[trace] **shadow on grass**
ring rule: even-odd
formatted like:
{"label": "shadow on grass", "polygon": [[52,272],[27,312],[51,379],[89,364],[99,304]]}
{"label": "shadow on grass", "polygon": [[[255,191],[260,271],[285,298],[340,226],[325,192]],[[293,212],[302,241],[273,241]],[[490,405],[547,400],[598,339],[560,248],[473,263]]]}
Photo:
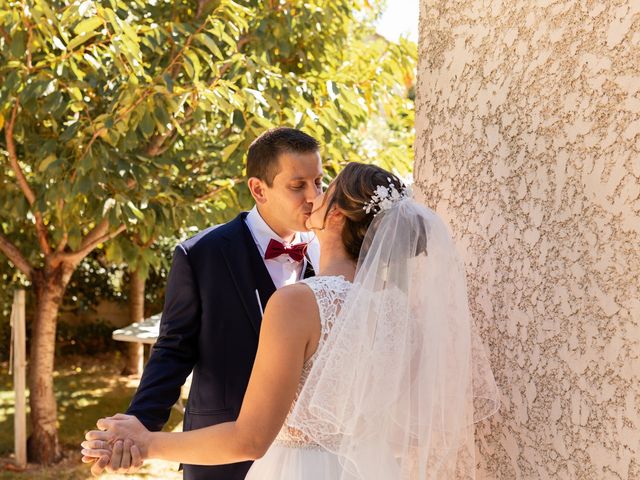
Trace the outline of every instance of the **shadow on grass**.
{"label": "shadow on grass", "polygon": [[[2,468],[11,462],[9,454],[13,452],[14,404],[13,379],[8,373],[8,367],[6,363],[0,365],[0,458],[0,479],[85,479],[91,477],[88,466],[80,463],[79,443],[83,440],[85,432],[95,427],[95,422],[99,418],[125,411],[137,387],[139,379],[120,376],[122,364],[118,354],[104,354],[96,357],[64,357],[57,362],[54,381],[58,411],[59,438],[66,458],[61,463],[49,468],[41,469],[31,465],[26,472],[12,472]],[[171,478],[175,472],[175,465],[170,465],[169,470],[161,472],[148,471],[152,464],[139,474],[130,476],[108,475],[101,477],[105,480],[120,478]],[[182,416],[174,410],[164,430],[172,430],[182,421]],[[161,471],[167,469],[167,464],[158,465]]]}

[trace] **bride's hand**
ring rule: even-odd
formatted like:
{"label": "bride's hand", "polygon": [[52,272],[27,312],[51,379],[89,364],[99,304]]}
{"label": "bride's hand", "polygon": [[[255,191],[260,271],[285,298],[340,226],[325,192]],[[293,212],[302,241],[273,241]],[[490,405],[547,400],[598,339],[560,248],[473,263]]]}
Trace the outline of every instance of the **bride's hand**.
{"label": "bride's hand", "polygon": [[148,457],[150,440],[151,434],[138,419],[134,416],[122,414],[117,414],[111,417],[102,418],[97,421],[97,426],[100,430],[94,430],[89,432],[85,435],[86,440],[82,445],[86,452],[83,449],[84,456],[100,456],[104,454],[101,450],[103,442],[113,443],[117,440],[129,440],[133,443],[140,455],[140,460],[144,460]]}
{"label": "bride's hand", "polygon": [[[105,471],[110,473],[129,474],[136,473],[143,464],[139,449],[130,439],[123,440],[117,440],[112,444],[105,440],[86,440],[82,442],[82,463],[94,463],[91,467],[91,473],[95,476],[99,476]],[[105,432],[97,431],[98,434],[105,435]]]}

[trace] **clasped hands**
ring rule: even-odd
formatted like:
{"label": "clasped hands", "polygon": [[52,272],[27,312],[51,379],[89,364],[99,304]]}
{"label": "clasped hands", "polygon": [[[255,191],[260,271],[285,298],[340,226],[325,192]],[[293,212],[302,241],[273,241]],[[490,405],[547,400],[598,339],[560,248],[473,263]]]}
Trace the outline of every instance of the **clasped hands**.
{"label": "clasped hands", "polygon": [[150,433],[135,416],[122,414],[117,414],[111,417],[99,419],[96,424],[98,429],[87,432],[85,439],[81,444],[82,448],[82,463],[95,463],[91,468],[91,472],[95,476],[99,475],[105,470],[110,473],[134,473],[142,466],[144,459],[148,457],[148,450]]}

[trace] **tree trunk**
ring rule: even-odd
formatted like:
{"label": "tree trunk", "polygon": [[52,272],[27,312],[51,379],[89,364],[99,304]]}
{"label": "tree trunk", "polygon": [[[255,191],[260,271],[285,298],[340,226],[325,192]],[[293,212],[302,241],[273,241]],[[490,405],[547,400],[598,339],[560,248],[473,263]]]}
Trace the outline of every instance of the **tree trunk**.
{"label": "tree trunk", "polygon": [[32,432],[28,442],[28,451],[29,459],[37,463],[49,465],[61,459],[61,454],[57,430],[57,408],[53,380],[55,353],[56,325],[59,308],[73,268],[68,265],[62,264],[54,269],[45,267],[45,269],[34,273],[33,284],[36,301],[36,311],[31,336],[29,367],[29,383],[30,393],[29,397],[31,416]]}
{"label": "tree trunk", "polygon": [[[130,279],[129,310],[129,319],[130,323],[139,322],[144,319],[144,309],[145,279],[140,274],[138,270],[131,272]],[[126,363],[122,373],[124,375],[142,375],[144,360],[144,345],[141,343],[129,343],[127,348]]]}

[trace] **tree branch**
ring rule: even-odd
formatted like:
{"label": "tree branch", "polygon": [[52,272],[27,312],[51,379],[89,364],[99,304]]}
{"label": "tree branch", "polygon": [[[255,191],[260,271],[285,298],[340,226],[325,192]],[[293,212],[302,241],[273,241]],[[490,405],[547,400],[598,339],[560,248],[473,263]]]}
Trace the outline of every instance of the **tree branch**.
{"label": "tree branch", "polygon": [[[27,68],[31,71],[33,67],[32,64],[32,60],[31,45],[33,34],[33,27],[30,22],[26,21],[27,31],[28,29],[28,35],[26,45],[26,52]],[[26,15],[22,17],[26,20],[27,16]]]}
{"label": "tree branch", "polygon": [[56,203],[57,213],[60,223],[61,230],[63,231],[63,236],[55,250],[56,253],[62,253],[66,247],[68,242],[68,232],[65,224],[64,217],[64,209],[65,203],[64,199],[60,198]]}
{"label": "tree branch", "polygon": [[114,231],[106,234],[96,239],[91,243],[88,244],[82,249],[75,253],[81,253],[83,256],[83,258],[89,253],[98,245],[102,243],[106,242],[114,238],[127,229],[125,224],[122,224]]}
{"label": "tree branch", "polygon": [[80,246],[80,249],[84,248],[87,245],[93,242],[98,238],[106,234],[108,230],[109,224],[108,220],[105,218],[92,229],[83,239]]}
{"label": "tree branch", "polygon": [[134,234],[132,238],[135,244],[139,247],[143,249],[145,249],[151,246],[155,240],[155,235],[151,235],[149,239],[145,242],[143,242],[138,234]]}
{"label": "tree branch", "polygon": [[163,142],[167,144],[160,145],[158,149],[156,151],[156,156],[161,155],[167,151],[177,139],[179,134],[178,129],[174,130],[173,135],[168,139],[170,140]]}
{"label": "tree branch", "polygon": [[80,263],[97,245],[108,241],[114,238],[127,229],[125,224],[121,224],[114,232],[106,233],[98,237],[94,237],[91,241],[87,242],[87,237],[83,242],[82,246],[76,251],[63,255],[64,260],[71,263],[76,264]]}
{"label": "tree branch", "polygon": [[[20,101],[16,99],[9,122],[5,129],[5,138],[11,167],[15,174],[19,186],[32,209],[36,200],[36,196],[27,181],[22,169],[19,164],[15,142],[13,134]],[[44,223],[42,213],[34,209],[35,225],[38,241],[43,252],[46,255],[51,253],[51,249],[47,237],[47,229]]]}
{"label": "tree branch", "polygon": [[13,135],[17,113],[19,106],[19,100],[16,99],[11,115],[10,119],[5,128],[5,138],[11,166],[16,176],[20,188],[31,206],[34,204],[36,198],[25,177],[19,164]]}
{"label": "tree branch", "polygon": [[231,179],[232,182],[231,185],[219,187],[201,196],[196,198],[196,202],[200,203],[208,200],[214,197],[221,192],[230,188],[240,183],[243,183],[247,179],[241,177]]}
{"label": "tree branch", "polygon": [[50,62],[42,62],[31,69],[32,74],[38,72],[49,67],[53,61],[57,64],[63,63],[66,59],[72,56],[76,55],[82,51],[86,51],[90,47],[105,46],[109,44],[110,40],[95,41],[95,43],[92,39],[78,47],[76,50],[68,51],[58,57],[57,57]]}
{"label": "tree branch", "polygon": [[65,231],[61,240],[56,249],[56,253],[60,253],[64,252],[64,250],[67,244],[68,240],[68,233]]}
{"label": "tree branch", "polygon": [[[116,123],[123,119],[129,113],[135,109],[148,95],[151,90],[147,89],[141,94],[134,104],[124,109],[124,111],[120,113],[114,123]],[[86,147],[81,155],[80,160],[82,160],[87,155],[96,139],[100,136],[108,131],[107,127],[103,127],[95,131]],[[73,177],[72,180],[73,183]]]}
{"label": "tree branch", "polygon": [[176,64],[187,48],[189,48],[193,40],[193,38],[203,30],[209,21],[208,16],[194,33],[190,34],[182,48],[178,52],[172,59],[167,67],[163,70],[162,75],[168,72],[171,72],[171,76],[175,79],[180,70],[173,68]]}
{"label": "tree branch", "polygon": [[167,138],[173,134],[176,131],[172,124],[166,131],[161,134],[157,134],[152,137],[145,151],[147,156],[154,157],[160,155],[170,147],[171,141],[167,146],[163,148],[163,145]]}
{"label": "tree branch", "polygon": [[37,211],[34,212],[36,230],[39,243],[42,250],[45,255],[50,254],[52,250],[49,244],[47,236],[47,228],[44,223],[43,218],[41,213]]}
{"label": "tree branch", "polygon": [[22,272],[30,279],[32,274],[33,268],[17,247],[10,242],[5,236],[0,233],[0,251]]}
{"label": "tree branch", "polygon": [[[151,139],[145,151],[145,155],[153,157],[160,155],[166,151],[177,138],[177,130],[173,124],[163,133],[154,135]],[[232,63],[228,62],[223,64],[218,75],[211,82],[208,86],[209,89],[213,89],[219,81],[229,69]],[[190,118],[194,111],[193,107],[189,105],[185,111],[182,119],[175,119],[182,127]],[[238,42],[238,50],[249,41],[250,36],[242,36]],[[167,145],[164,145],[166,141],[170,137],[171,137]]]}
{"label": "tree branch", "polygon": [[11,42],[11,38],[4,28],[3,29],[0,25],[0,33],[4,38],[7,44],[10,44]]}
{"label": "tree branch", "polygon": [[198,0],[197,3],[198,5],[196,13],[196,18],[200,18],[205,8],[209,2],[209,0]]}

